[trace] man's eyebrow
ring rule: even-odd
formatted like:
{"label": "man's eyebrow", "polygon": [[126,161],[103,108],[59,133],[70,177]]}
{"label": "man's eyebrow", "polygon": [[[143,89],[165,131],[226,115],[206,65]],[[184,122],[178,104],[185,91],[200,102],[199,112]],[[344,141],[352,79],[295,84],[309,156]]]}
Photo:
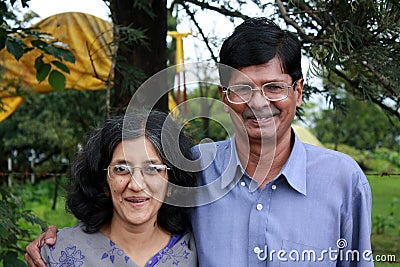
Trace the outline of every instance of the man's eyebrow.
{"label": "man's eyebrow", "polygon": [[247,85],[252,86],[256,85],[252,82],[248,81],[239,81],[235,82],[229,85],[229,86],[236,85]]}

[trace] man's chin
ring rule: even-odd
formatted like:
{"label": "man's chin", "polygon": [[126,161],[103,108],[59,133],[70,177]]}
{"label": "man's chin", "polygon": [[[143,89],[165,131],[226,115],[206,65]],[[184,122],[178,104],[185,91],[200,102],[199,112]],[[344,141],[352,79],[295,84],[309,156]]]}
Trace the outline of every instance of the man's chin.
{"label": "man's chin", "polygon": [[264,139],[274,139],[276,138],[277,126],[274,119],[270,118],[271,119],[258,121],[254,120],[246,120],[245,126],[248,134],[249,138]]}

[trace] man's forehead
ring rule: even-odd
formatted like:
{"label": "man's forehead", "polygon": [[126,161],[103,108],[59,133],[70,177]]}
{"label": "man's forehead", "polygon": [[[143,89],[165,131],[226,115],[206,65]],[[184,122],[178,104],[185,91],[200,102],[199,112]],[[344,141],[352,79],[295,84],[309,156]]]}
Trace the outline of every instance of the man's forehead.
{"label": "man's forehead", "polygon": [[291,79],[290,75],[277,70],[273,71],[269,71],[260,69],[244,70],[244,72],[242,68],[242,70],[233,70],[230,77],[229,82],[229,84],[255,84],[275,81],[278,82],[286,82]]}

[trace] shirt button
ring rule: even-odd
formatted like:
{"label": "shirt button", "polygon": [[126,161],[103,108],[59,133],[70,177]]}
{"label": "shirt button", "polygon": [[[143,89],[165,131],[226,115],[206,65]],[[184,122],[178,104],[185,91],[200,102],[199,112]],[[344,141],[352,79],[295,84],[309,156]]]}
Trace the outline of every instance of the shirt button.
{"label": "shirt button", "polygon": [[275,190],[277,186],[276,185],[272,185],[271,188],[273,190]]}
{"label": "shirt button", "polygon": [[259,212],[260,211],[263,209],[263,205],[261,204],[257,204],[256,208]]}
{"label": "shirt button", "polygon": [[261,249],[257,246],[253,249],[254,253],[258,253],[257,254],[261,252]]}
{"label": "shirt button", "polygon": [[240,186],[244,186],[242,187],[246,186],[246,184],[243,180],[240,184],[242,185]]}

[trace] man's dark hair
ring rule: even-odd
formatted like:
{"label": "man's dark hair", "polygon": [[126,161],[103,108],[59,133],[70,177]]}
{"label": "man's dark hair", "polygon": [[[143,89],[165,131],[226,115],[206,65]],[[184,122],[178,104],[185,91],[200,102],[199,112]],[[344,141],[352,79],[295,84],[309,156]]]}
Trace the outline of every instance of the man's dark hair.
{"label": "man's dark hair", "polygon": [[223,44],[220,51],[220,59],[219,72],[221,85],[228,86],[232,70],[254,65],[258,65],[266,63],[276,57],[280,60],[282,71],[290,75],[293,81],[302,78],[301,59],[301,44],[297,37],[288,31],[282,29],[272,21],[266,18],[249,18],[235,28],[233,34],[226,39]]}
{"label": "man's dark hair", "polygon": [[[67,208],[77,218],[83,222],[85,232],[92,233],[96,232],[104,225],[110,222],[113,214],[113,206],[107,182],[107,169],[112,159],[114,151],[118,144],[125,140],[135,139],[144,136],[153,144],[163,163],[169,167],[168,176],[168,181],[179,186],[190,187],[196,186],[196,176],[192,173],[180,169],[169,161],[170,153],[166,157],[166,151],[172,151],[177,155],[180,151],[186,159],[191,159],[191,152],[192,142],[183,132],[174,121],[169,118],[167,114],[158,111],[146,112],[141,111],[129,113],[123,116],[118,116],[108,119],[100,129],[94,130],[82,151],[78,153],[72,163],[71,172],[71,182],[67,192]],[[158,214],[157,223],[166,230],[173,234],[182,233],[188,230],[190,225],[186,209],[163,203]],[[179,147],[168,147],[176,142],[177,138],[179,142]]]}

